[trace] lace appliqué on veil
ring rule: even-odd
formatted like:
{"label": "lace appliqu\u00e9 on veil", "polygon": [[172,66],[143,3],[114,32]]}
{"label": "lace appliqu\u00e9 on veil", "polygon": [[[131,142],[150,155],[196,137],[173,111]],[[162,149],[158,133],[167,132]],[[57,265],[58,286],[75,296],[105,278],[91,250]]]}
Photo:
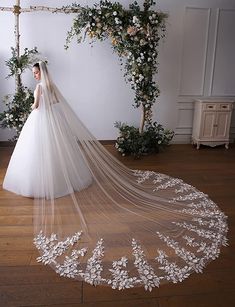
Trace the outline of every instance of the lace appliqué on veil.
{"label": "lace appliqu\u00e9 on veil", "polygon": [[[34,240],[35,245],[41,251],[41,256],[36,259],[44,264],[52,264],[56,267],[56,272],[62,276],[83,280],[88,283],[94,285],[104,284],[109,285],[114,289],[120,290],[137,286],[144,286],[145,290],[151,291],[153,287],[158,287],[163,281],[169,281],[174,283],[181,282],[188,277],[194,272],[201,272],[208,262],[217,258],[220,252],[220,247],[228,245],[226,235],[228,228],[225,214],[219,210],[214,202],[208,198],[206,194],[198,191],[193,187],[185,183],[179,179],[172,178],[166,175],[148,171],[133,171],[140,185],[150,179],[155,184],[154,191],[172,188],[178,196],[169,201],[172,205],[178,201],[184,202],[188,202],[187,209],[175,210],[192,216],[191,223],[183,221],[182,222],[170,221],[177,227],[187,231],[187,234],[181,237],[181,242],[156,230],[156,237],[166,246],[159,249],[156,242],[156,257],[149,262],[140,243],[133,237],[130,248],[132,251],[129,258],[125,255],[118,259],[113,261],[108,269],[110,273],[110,278],[106,278],[102,277],[103,267],[103,259],[105,255],[105,242],[101,237],[98,241],[94,249],[90,251],[92,256],[84,262],[84,258],[88,253],[88,248],[77,248],[72,250],[69,256],[66,252],[75,245],[78,246],[82,236],[82,232],[78,232],[62,241],[58,241],[56,233],[47,238],[41,231]],[[136,274],[135,277],[127,268],[130,263],[134,265]],[[63,263],[57,262],[57,258],[65,254]],[[172,260],[172,251],[175,256],[173,258],[181,260],[176,262]]]}

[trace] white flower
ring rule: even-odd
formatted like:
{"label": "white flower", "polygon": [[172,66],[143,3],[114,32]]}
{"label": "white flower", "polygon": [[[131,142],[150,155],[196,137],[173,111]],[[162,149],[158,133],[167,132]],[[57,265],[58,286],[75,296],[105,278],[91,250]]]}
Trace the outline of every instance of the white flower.
{"label": "white flower", "polygon": [[92,16],[92,14],[93,13],[89,12],[89,16]]}
{"label": "white flower", "polygon": [[92,26],[95,26],[95,23],[92,23]]}
{"label": "white flower", "polygon": [[139,21],[140,20],[136,17],[138,16],[133,16],[133,23],[138,23]]}
{"label": "white flower", "polygon": [[113,15],[116,16],[117,14],[116,10],[115,12],[114,10]]}

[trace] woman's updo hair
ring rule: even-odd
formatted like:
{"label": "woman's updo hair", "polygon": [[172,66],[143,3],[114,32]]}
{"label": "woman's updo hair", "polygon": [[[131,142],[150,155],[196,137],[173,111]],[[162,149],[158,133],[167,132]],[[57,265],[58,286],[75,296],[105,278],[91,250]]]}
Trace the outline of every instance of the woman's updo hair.
{"label": "woman's updo hair", "polygon": [[36,63],[32,66],[38,68],[40,71],[40,67],[39,63]]}

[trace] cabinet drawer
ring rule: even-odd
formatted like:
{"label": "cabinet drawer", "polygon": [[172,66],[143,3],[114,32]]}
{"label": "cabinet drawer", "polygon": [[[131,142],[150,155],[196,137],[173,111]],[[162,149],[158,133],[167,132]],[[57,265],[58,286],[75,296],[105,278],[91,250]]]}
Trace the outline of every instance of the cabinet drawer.
{"label": "cabinet drawer", "polygon": [[214,103],[206,103],[204,104],[203,105],[203,109],[206,110],[216,110],[216,104]]}
{"label": "cabinet drawer", "polygon": [[220,103],[219,106],[219,110],[230,110],[232,105],[227,103]]}

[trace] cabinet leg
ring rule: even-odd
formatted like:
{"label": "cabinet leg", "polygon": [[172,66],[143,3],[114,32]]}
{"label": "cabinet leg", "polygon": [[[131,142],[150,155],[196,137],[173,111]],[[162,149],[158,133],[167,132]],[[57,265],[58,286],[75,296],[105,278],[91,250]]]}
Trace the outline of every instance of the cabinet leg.
{"label": "cabinet leg", "polygon": [[226,143],[225,146],[226,149],[230,148],[229,147],[229,143]]}
{"label": "cabinet leg", "polygon": [[199,150],[200,146],[200,143],[197,143],[197,148],[196,146],[197,150]]}

